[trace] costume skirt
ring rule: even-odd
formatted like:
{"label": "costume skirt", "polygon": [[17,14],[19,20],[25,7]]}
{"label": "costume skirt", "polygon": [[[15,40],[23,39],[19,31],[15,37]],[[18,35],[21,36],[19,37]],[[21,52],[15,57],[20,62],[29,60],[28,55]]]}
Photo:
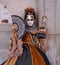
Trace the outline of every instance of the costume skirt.
{"label": "costume skirt", "polygon": [[23,45],[23,52],[22,56],[18,56],[10,58],[7,60],[2,64],[0,65],[51,65],[47,57],[44,52],[43,52],[39,49],[34,46],[35,45],[27,44],[27,43]]}

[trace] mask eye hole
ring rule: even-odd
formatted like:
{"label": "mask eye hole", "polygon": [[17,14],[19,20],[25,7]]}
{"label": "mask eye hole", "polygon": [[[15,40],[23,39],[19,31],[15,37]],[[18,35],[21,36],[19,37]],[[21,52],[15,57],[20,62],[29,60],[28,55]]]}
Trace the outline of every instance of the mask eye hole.
{"label": "mask eye hole", "polygon": [[27,19],[27,21],[30,21],[30,19]]}
{"label": "mask eye hole", "polygon": [[33,19],[30,20],[33,21]]}

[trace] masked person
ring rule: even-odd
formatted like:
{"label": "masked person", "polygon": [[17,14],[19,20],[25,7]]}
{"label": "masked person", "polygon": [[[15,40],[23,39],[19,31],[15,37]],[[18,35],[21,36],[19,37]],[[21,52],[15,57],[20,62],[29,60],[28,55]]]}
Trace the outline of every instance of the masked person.
{"label": "masked person", "polygon": [[[35,35],[37,31],[36,21],[35,18],[36,20],[35,13],[35,12],[33,8],[26,8],[25,11],[25,20],[24,18],[25,22],[24,22],[26,26],[26,31],[25,29],[26,32],[22,40],[21,39],[19,43],[17,42],[18,45],[20,43],[21,46],[20,47],[22,50],[22,52],[20,51],[21,54],[19,56],[17,51],[17,53],[15,56],[15,52],[13,52],[13,53],[10,59],[9,59],[4,63],[1,65],[50,65],[50,63],[45,54],[37,47],[36,47],[34,42],[33,41],[32,35]],[[12,38],[14,43],[16,43],[15,37],[13,34]],[[16,47],[15,48],[13,43],[12,51],[14,49],[15,50]],[[18,37],[17,40],[19,40]],[[22,41],[23,39],[23,43]],[[16,44],[14,45],[16,46]],[[11,48],[11,47],[10,46],[10,48]],[[14,54],[14,55],[13,56],[13,54]]]}

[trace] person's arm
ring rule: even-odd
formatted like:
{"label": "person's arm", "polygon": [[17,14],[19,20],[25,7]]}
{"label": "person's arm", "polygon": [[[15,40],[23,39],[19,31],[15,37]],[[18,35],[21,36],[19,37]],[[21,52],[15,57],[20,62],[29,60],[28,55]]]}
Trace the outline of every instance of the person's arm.
{"label": "person's arm", "polygon": [[46,52],[48,48],[48,30],[46,30],[46,37],[44,39],[40,39],[40,44],[42,51]]}

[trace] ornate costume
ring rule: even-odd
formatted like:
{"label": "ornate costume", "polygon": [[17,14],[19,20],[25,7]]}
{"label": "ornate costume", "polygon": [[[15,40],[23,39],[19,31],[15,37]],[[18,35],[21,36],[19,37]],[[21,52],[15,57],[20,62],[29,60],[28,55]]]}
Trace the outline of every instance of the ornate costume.
{"label": "ornate costume", "polygon": [[[24,49],[22,51],[24,52],[20,55],[15,54],[17,55],[15,57],[14,55],[7,60],[7,61],[2,64],[3,65],[50,65],[50,63],[47,58],[45,54],[44,53],[44,52],[40,51],[42,50],[35,46],[35,43],[32,42],[32,35],[35,35],[37,31],[37,26],[35,25],[35,21],[36,17],[35,19],[35,13],[33,8],[29,8],[25,9],[25,21],[24,22],[26,26],[26,32],[22,39],[23,40],[22,46],[20,46]],[[20,45],[21,43],[22,41],[20,41]],[[15,42],[17,43],[19,42]],[[13,41],[14,41],[14,40],[13,39]],[[16,41],[16,40],[15,39],[15,41]],[[18,44],[16,44],[16,45],[17,45]],[[19,50],[19,52],[20,52],[20,51]]]}

